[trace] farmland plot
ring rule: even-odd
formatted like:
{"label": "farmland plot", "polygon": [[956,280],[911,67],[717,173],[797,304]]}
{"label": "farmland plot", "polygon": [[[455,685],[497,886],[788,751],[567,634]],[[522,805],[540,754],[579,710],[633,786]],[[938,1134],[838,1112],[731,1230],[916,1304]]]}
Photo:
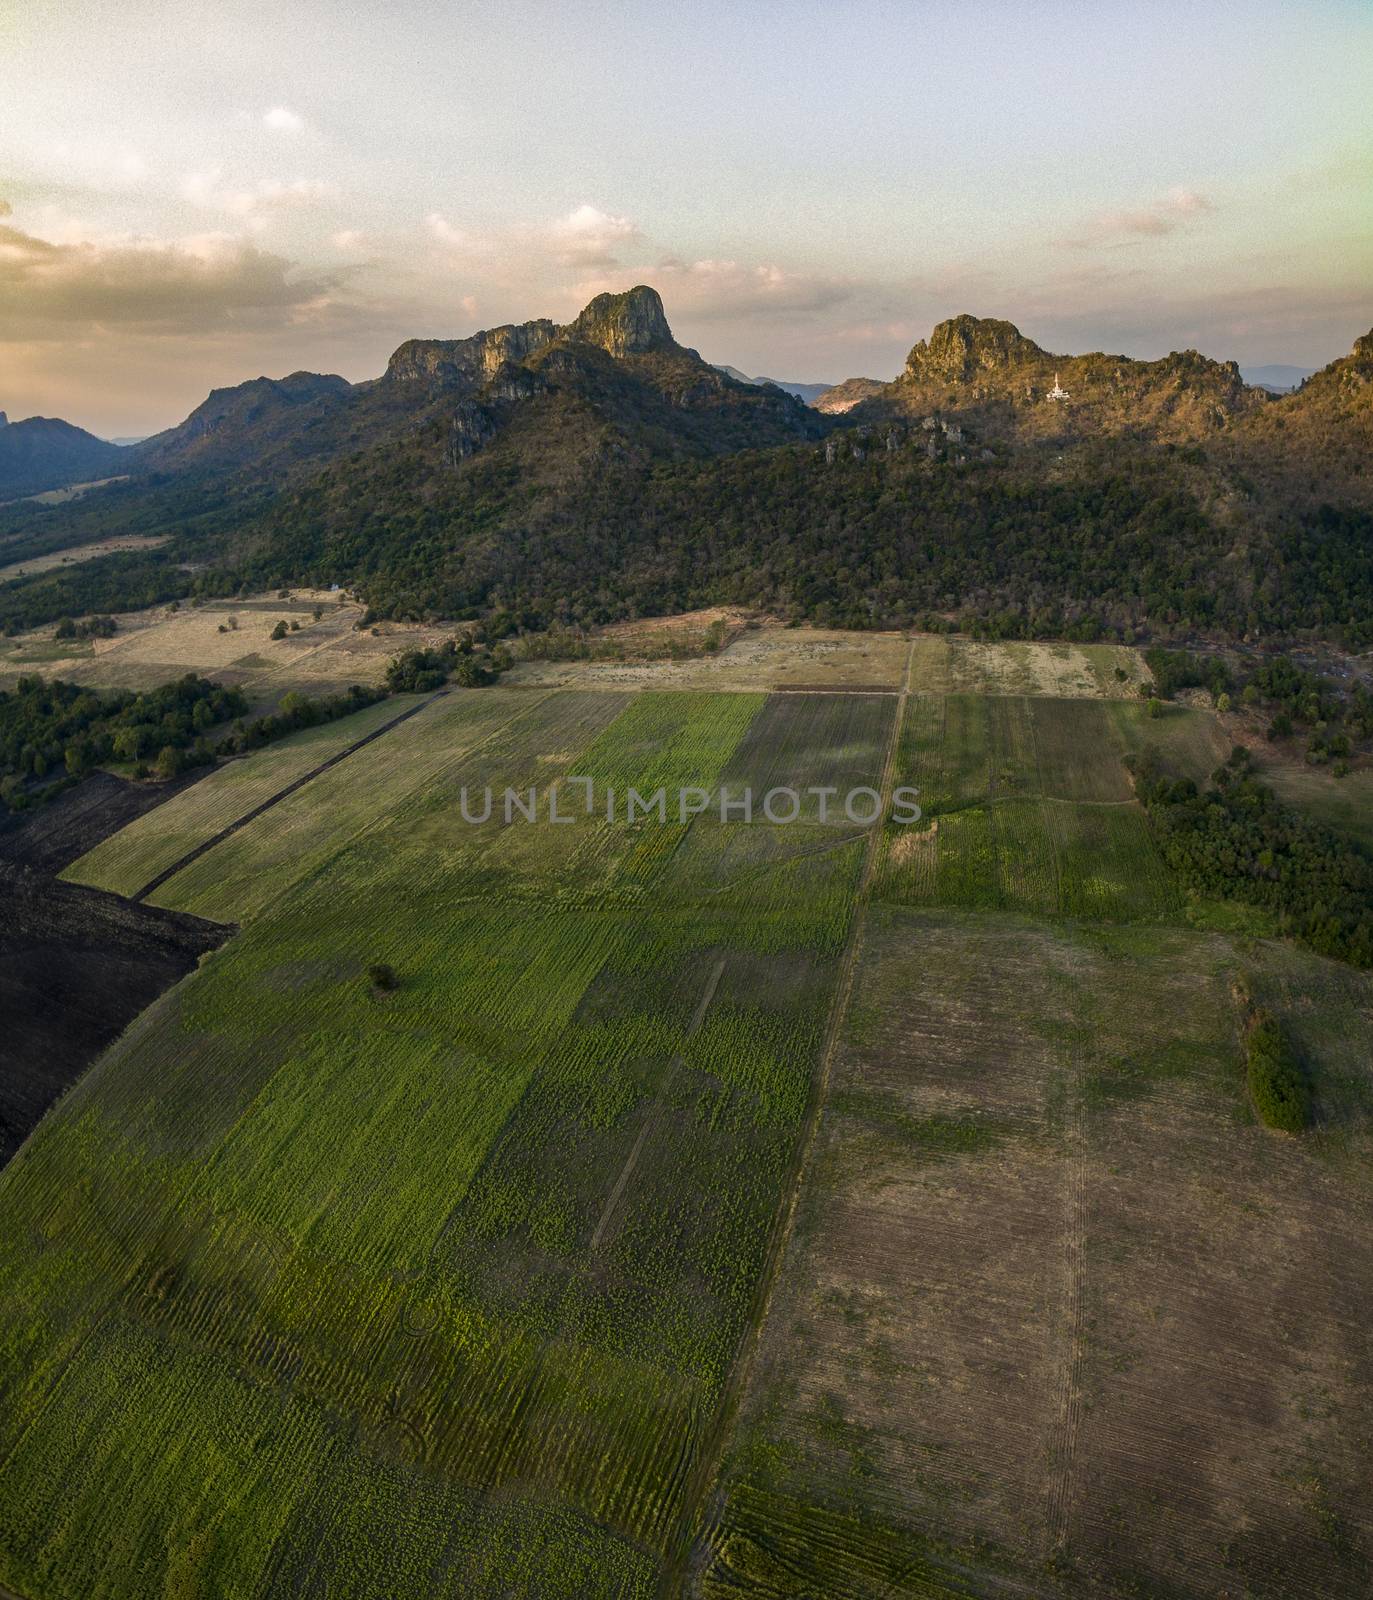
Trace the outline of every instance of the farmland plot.
{"label": "farmland plot", "polygon": [[1268,1135],[1248,1108],[1230,982],[1242,960],[1226,940],[1151,930],[1056,933],[1024,923],[893,911],[871,927],[817,1149],[714,1511],[700,1525],[700,1595],[1140,1594],[1363,1595],[1372,1526],[1363,1447],[1373,1423],[1373,1362],[1360,1308],[1373,1267],[1373,1076],[1369,1069],[1371,981],[1286,948],[1265,947],[1251,980],[1298,1023],[1327,1123],[1301,1144]]}
{"label": "farmland plot", "polygon": [[925,819],[921,828],[889,825],[878,866],[874,894],[894,904],[960,906],[1107,920],[1155,920],[1178,915],[1181,897],[1154,844],[1146,818],[1132,796],[1117,719],[1101,700],[961,695],[911,697],[898,745],[898,783],[916,785]]}
{"label": "farmland plot", "polygon": [[[683,1521],[685,1489],[750,1313],[806,1107],[864,843],[819,826],[750,830],[758,845],[740,851],[727,824],[651,831],[585,818],[576,827],[462,820],[461,787],[592,774],[621,783],[716,782],[753,766],[743,744],[761,705],[745,696],[553,694],[489,691],[464,715],[440,701],[239,831],[163,887],[240,919],[243,932],[147,1013],[64,1101],[0,1178],[0,1584],[25,1594],[349,1595],[647,1596]],[[798,744],[787,772],[822,783],[842,758],[831,739],[808,768]],[[363,974],[378,959],[395,967],[400,987],[376,992]]]}
{"label": "farmland plot", "polygon": [[582,730],[600,727],[612,718],[621,704],[613,697],[560,697],[555,709],[543,706],[543,696],[493,689],[445,696],[295,793],[177,873],[150,896],[151,902],[221,920],[239,920],[259,913],[270,901],[321,865],[356,836],[376,826],[384,836],[399,829],[406,801],[441,785],[444,771],[455,768],[490,739],[503,759],[516,760],[515,751],[541,751],[561,720],[571,717]]}
{"label": "farmland plot", "polygon": [[215,834],[333,756],[422,701],[420,697],[406,695],[384,700],[339,720],[295,733],[278,743],[218,767],[201,780],[98,845],[61,874],[66,879],[131,897],[157,875]]}

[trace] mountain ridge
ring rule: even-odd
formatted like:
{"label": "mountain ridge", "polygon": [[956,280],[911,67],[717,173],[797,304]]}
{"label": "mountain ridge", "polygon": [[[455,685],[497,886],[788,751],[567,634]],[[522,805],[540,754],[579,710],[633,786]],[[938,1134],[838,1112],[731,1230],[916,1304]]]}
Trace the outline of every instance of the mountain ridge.
{"label": "mountain ridge", "polygon": [[116,607],[124,593],[149,598],[293,582],[350,582],[385,616],[515,614],[531,619],[584,622],[725,601],[866,626],[969,608],[1002,628],[1188,626],[1238,633],[1322,625],[1362,639],[1373,615],[1366,551],[1373,538],[1373,334],[1291,394],[1276,397],[1245,385],[1236,365],[1182,350],[1152,362],[1104,354],[1052,355],[1007,321],[962,315],[935,325],[891,383],[849,379],[811,408],[774,385],[743,382],[675,341],[656,291],[644,286],[597,298],[568,324],[540,318],[451,340],[405,340],[379,377],[360,383],[302,372],[216,391],[181,424],[129,454],[140,472],[41,523],[49,548],[113,532],[167,533],[165,549],[0,590],[0,622]]}

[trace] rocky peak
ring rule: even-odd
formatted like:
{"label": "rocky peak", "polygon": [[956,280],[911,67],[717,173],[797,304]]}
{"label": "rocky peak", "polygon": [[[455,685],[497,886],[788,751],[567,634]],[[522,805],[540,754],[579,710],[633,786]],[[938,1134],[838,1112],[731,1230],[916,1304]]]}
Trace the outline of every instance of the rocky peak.
{"label": "rocky peak", "polygon": [[660,297],[652,287],[641,285],[619,294],[603,293],[592,300],[572,323],[561,331],[564,337],[597,345],[615,357],[677,348]]}
{"label": "rocky peak", "polygon": [[548,319],[537,319],[520,325],[505,325],[458,340],[414,339],[406,341],[391,355],[387,371],[388,378],[404,381],[425,380],[447,383],[484,383],[509,363],[520,363],[553,341],[559,330]]}
{"label": "rocky peak", "polygon": [[981,371],[1046,359],[1045,353],[1008,321],[977,318],[966,313],[937,324],[928,340],[917,343],[907,356],[906,373],[911,379],[968,380]]}
{"label": "rocky peak", "polygon": [[8,419],[6,414],[4,411],[0,411],[0,428],[8,426]]}

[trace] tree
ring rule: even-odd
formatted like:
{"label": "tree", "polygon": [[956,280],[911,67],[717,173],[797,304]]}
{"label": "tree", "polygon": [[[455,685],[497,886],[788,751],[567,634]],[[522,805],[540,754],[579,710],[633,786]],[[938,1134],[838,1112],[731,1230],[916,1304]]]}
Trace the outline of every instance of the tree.
{"label": "tree", "polygon": [[169,744],[164,746],[159,752],[155,762],[154,770],[158,778],[165,780],[175,777],[183,770],[182,752],[175,746]]}
{"label": "tree", "polygon": [[394,967],[387,963],[377,962],[370,965],[367,970],[368,979],[375,989],[381,991],[392,991],[398,987],[399,979]]}
{"label": "tree", "polygon": [[288,623],[284,620],[279,620],[273,629],[270,636],[271,640],[278,641],[286,637],[288,632]]}

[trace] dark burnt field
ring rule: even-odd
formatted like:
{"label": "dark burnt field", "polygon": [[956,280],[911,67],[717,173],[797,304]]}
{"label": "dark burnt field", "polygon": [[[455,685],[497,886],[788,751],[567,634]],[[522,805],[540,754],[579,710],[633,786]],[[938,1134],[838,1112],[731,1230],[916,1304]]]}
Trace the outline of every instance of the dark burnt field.
{"label": "dark burnt field", "polygon": [[233,929],[195,917],[134,904],[112,894],[58,881],[56,874],[103,839],[189,782],[154,786],[132,784],[98,773],[47,806],[23,817],[0,833],[0,1147],[0,1165],[6,1163],[49,1107],[148,1004],[195,965],[201,954],[220,945]]}

